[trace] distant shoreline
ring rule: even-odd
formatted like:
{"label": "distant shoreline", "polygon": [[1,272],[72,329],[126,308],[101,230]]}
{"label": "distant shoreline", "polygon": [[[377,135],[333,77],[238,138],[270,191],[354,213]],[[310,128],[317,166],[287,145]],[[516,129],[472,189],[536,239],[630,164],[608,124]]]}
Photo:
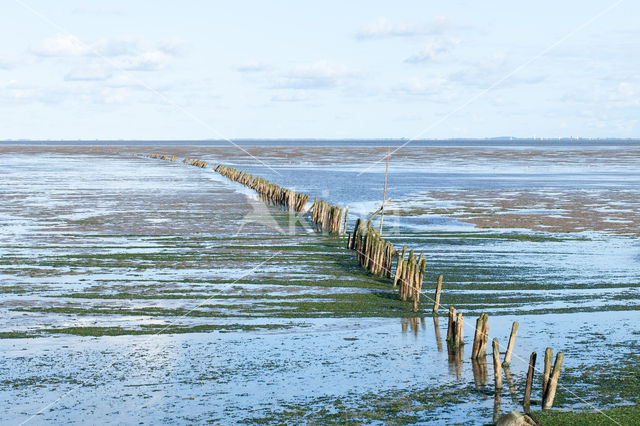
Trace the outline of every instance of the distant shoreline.
{"label": "distant shoreline", "polygon": [[247,146],[366,146],[395,147],[404,145],[428,147],[463,147],[468,146],[525,147],[530,146],[535,147],[574,146],[578,147],[595,146],[640,146],[640,139],[607,138],[599,139],[572,139],[568,138],[558,139],[497,138],[477,139],[442,139],[426,140],[390,139],[268,139],[235,139],[231,142],[226,140],[4,140],[0,141],[0,145],[34,145],[75,146],[108,146],[112,145],[121,146],[232,146],[233,144]]}

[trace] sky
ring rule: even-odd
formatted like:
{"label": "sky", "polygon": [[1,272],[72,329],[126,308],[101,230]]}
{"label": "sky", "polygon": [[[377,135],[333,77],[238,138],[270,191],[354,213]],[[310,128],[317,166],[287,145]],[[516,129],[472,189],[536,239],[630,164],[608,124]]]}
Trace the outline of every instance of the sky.
{"label": "sky", "polygon": [[0,139],[103,139],[394,138],[427,139],[512,136],[519,137],[640,137],[640,2],[630,0],[532,1],[338,1],[306,2],[284,1],[141,1],[3,0],[0,25]]}

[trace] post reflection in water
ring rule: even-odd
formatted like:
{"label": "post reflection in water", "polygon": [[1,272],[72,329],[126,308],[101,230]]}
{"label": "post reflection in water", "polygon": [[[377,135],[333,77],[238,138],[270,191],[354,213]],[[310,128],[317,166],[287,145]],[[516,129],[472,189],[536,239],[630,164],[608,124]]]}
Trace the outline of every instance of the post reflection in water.
{"label": "post reflection in water", "polygon": [[496,423],[500,417],[501,407],[501,394],[500,390],[496,389],[494,398],[493,417],[493,422]]}
{"label": "post reflection in water", "polygon": [[474,380],[476,388],[481,388],[485,386],[488,382],[488,378],[487,357],[483,356],[477,359],[472,359],[472,365]]}
{"label": "post reflection in water", "polygon": [[449,342],[447,342],[448,357],[449,365],[449,371],[456,376],[457,379],[461,379],[462,375],[462,367],[464,352],[464,345],[457,347],[453,345]]}
{"label": "post reflection in water", "polygon": [[509,367],[507,367],[503,369],[505,376],[508,383],[512,401],[517,405],[519,405],[519,400],[517,394],[517,393],[511,372]]}
{"label": "post reflection in water", "polygon": [[438,351],[441,352],[442,350],[442,345],[440,332],[439,323],[439,318],[435,315],[433,318],[435,333]]}
{"label": "post reflection in water", "polygon": [[403,334],[406,334],[409,328],[410,328],[416,338],[418,337],[420,323],[421,322],[424,329],[425,325],[424,319],[420,320],[420,318],[401,318],[402,330]]}

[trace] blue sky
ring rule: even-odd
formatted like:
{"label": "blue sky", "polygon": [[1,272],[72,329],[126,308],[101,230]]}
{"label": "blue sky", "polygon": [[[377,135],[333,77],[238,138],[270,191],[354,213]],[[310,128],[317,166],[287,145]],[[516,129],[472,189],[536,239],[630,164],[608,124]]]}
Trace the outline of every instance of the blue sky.
{"label": "blue sky", "polygon": [[7,0],[3,2],[0,45],[0,138],[69,139],[129,139],[282,138],[439,138],[512,136],[640,137],[640,2],[630,1],[397,1],[327,1],[314,3],[286,1],[83,1]]}

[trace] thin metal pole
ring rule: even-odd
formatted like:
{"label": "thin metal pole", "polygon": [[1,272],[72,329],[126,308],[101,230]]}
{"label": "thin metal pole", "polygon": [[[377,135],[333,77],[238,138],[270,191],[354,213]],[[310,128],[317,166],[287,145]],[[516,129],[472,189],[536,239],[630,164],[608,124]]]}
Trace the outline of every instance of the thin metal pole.
{"label": "thin metal pole", "polygon": [[388,152],[386,164],[385,179],[383,195],[381,216],[380,225],[380,232],[379,230],[380,235],[382,235],[382,231],[384,214],[384,205],[386,198],[387,183],[388,175],[389,162],[390,152],[390,148],[388,148]]}

